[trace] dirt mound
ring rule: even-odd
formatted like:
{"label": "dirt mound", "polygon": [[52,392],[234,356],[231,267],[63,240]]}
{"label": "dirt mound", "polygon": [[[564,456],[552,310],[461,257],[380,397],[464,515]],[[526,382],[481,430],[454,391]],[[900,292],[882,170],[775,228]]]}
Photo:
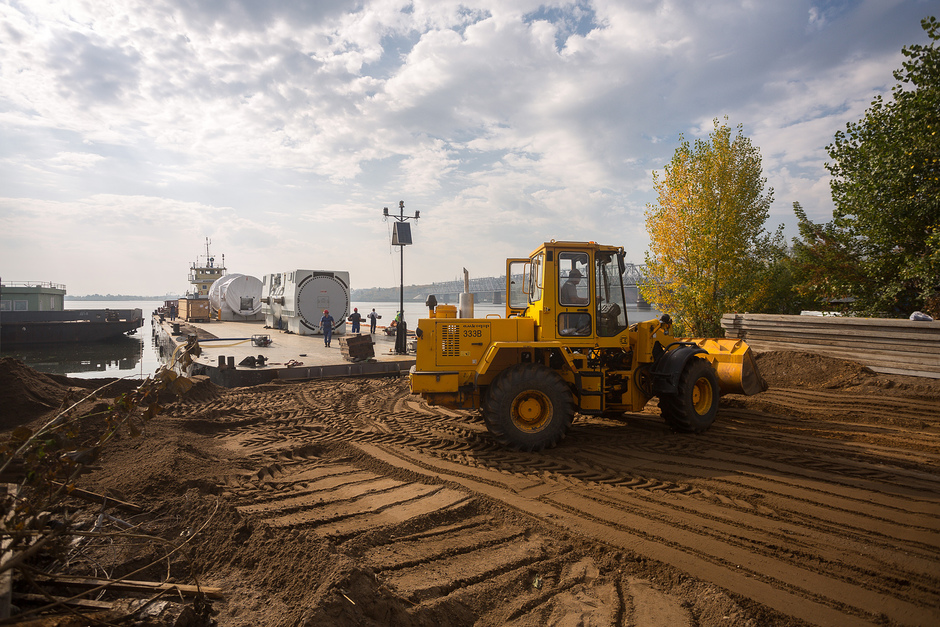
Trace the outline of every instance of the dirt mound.
{"label": "dirt mound", "polygon": [[60,406],[68,393],[69,387],[57,382],[47,375],[37,372],[14,358],[7,357],[0,359],[0,429],[6,430],[26,423],[47,412]]}
{"label": "dirt mound", "polygon": [[[125,393],[135,390],[142,380],[131,378],[105,378],[83,379],[38,372],[15,358],[5,357],[0,360],[0,431],[27,424],[53,411],[86,398],[88,406],[82,406],[86,411],[101,399],[113,399]],[[194,391],[202,395],[198,400],[203,401],[217,393],[210,382],[197,381]],[[168,396],[166,402],[174,401],[176,397]]]}
{"label": "dirt mound", "polygon": [[812,389],[842,389],[875,378],[875,373],[868,368],[856,362],[834,358],[812,353],[792,351],[771,351],[755,355],[759,371],[770,387],[791,388],[796,387]]}
{"label": "dirt mound", "polygon": [[192,388],[181,398],[181,402],[188,403],[204,403],[219,397],[226,390],[211,382],[208,376],[200,375],[192,377],[194,384]]}
{"label": "dirt mound", "polygon": [[100,390],[99,397],[104,398],[113,398],[119,395],[136,389],[143,380],[136,378],[112,378],[108,377],[100,378],[85,379],[55,374],[44,374],[50,379],[55,382],[68,387],[87,390]]}
{"label": "dirt mound", "polygon": [[940,379],[877,373],[860,363],[807,352],[793,351],[769,351],[755,355],[759,370],[771,388],[796,388],[812,390],[837,390],[889,396],[903,396],[926,399],[940,399]]}
{"label": "dirt mound", "polygon": [[182,394],[178,394],[170,389],[163,390],[160,394],[160,403],[166,405],[175,404],[182,405],[197,406],[208,403],[224,394],[226,390],[210,381],[209,377],[204,375],[197,375],[190,378],[193,384],[189,390]]}
{"label": "dirt mound", "polygon": [[210,494],[220,491],[207,472],[207,467],[224,472],[236,472],[230,466],[224,452],[218,450],[212,439],[199,436],[177,427],[178,422],[159,415],[144,426],[143,436],[131,437],[123,430],[118,433],[102,454],[100,469],[82,480],[90,489],[97,492],[108,492],[120,498],[146,504],[157,504],[170,494],[180,494],[194,488]]}

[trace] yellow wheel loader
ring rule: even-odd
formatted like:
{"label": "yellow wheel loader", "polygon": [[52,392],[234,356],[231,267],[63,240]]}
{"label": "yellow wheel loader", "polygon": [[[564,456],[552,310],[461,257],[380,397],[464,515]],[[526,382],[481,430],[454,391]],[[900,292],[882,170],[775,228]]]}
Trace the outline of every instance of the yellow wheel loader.
{"label": "yellow wheel loader", "polygon": [[555,446],[565,435],[576,412],[614,417],[641,410],[652,397],[657,396],[665,422],[677,431],[702,432],[711,425],[717,412],[720,393],[756,394],[766,389],[748,345],[741,340],[675,338],[671,333],[670,317],[628,324],[623,282],[625,255],[623,248],[587,242],[550,241],[540,246],[526,259],[507,259],[506,317],[457,318],[455,306],[436,304],[434,297],[429,297],[429,317],[419,320],[416,330],[417,357],[409,375],[412,394],[421,394],[430,405],[481,410],[489,432],[504,446],[532,452]]}

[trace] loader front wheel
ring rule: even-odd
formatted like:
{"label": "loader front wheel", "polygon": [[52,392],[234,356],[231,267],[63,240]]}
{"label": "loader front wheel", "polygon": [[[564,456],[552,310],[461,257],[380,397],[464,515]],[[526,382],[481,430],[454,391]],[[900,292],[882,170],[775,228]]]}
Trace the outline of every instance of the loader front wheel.
{"label": "loader front wheel", "polygon": [[564,437],[573,420],[574,412],[573,395],[560,375],[548,368],[538,364],[519,364],[508,369],[499,375],[489,387],[483,409],[483,416],[488,430],[501,445],[524,451],[537,451],[553,447]]}
{"label": "loader front wheel", "polygon": [[697,433],[707,430],[713,422],[717,413],[719,394],[717,375],[710,363],[700,358],[691,358],[687,362],[679,379],[676,394],[661,395],[660,404],[663,417],[668,425],[678,431]]}

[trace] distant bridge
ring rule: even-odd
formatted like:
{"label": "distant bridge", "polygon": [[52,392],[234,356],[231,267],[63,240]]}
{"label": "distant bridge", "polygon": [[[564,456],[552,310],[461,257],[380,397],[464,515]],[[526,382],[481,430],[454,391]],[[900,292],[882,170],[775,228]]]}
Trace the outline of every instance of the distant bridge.
{"label": "distant bridge", "polygon": [[[502,304],[506,289],[506,275],[498,277],[481,277],[469,279],[469,292],[475,295],[474,302],[491,302],[495,304]],[[635,299],[638,303],[642,302],[638,295],[637,286],[648,281],[645,265],[627,263],[623,277],[628,301]],[[430,285],[430,294],[434,294],[440,303],[453,303],[457,302],[459,294],[464,292],[464,280],[454,280],[443,282],[435,282]],[[518,279],[523,280],[521,274]]]}

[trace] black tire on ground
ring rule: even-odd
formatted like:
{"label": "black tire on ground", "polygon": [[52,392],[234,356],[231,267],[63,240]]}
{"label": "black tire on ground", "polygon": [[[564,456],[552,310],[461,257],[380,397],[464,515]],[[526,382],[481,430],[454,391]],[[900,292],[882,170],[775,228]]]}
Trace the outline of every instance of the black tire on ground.
{"label": "black tire on ground", "polygon": [[717,375],[710,363],[701,358],[692,357],[686,364],[680,377],[676,394],[664,395],[660,396],[660,405],[663,418],[670,427],[678,431],[697,433],[707,430],[713,422],[717,413],[719,394]]}
{"label": "black tire on ground", "polygon": [[555,446],[565,435],[572,422],[575,409],[573,396],[566,382],[553,370],[538,364],[520,364],[507,369],[499,375],[489,387],[483,407],[483,417],[489,431],[500,444],[513,449],[525,451],[538,451]]}

